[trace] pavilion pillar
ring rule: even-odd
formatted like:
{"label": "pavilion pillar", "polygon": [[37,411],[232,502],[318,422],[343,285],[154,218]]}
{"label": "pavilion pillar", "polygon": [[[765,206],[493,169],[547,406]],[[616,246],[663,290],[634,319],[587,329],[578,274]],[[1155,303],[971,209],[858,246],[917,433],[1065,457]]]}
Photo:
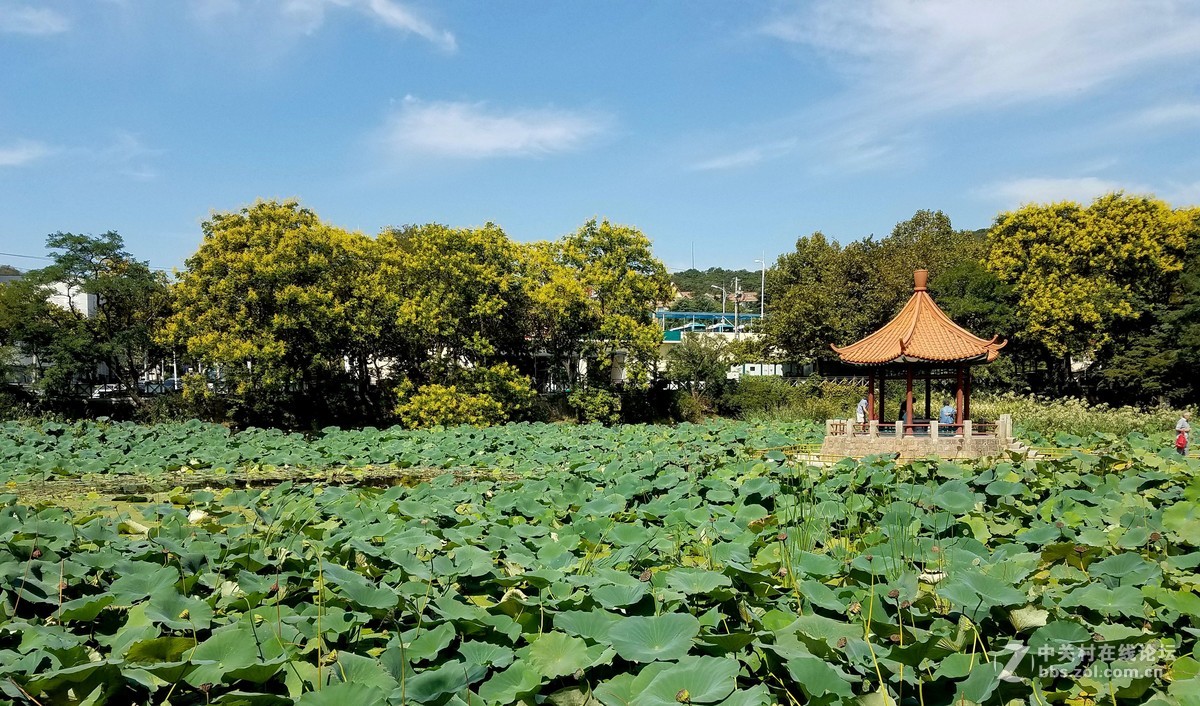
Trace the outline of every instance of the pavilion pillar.
{"label": "pavilion pillar", "polygon": [[867,394],[867,422],[879,420],[875,413],[875,372],[872,368],[869,372]]}
{"label": "pavilion pillar", "polygon": [[931,420],[931,389],[932,369],[926,371],[925,382],[925,420]]}
{"label": "pavilion pillar", "polygon": [[910,428],[914,421],[913,414],[913,369],[911,364],[906,366],[906,401],[905,422]]}
{"label": "pavilion pillar", "polygon": [[964,379],[965,386],[964,393],[964,419],[971,419],[970,413],[971,377],[971,372],[970,367],[967,367],[965,372]]}
{"label": "pavilion pillar", "polygon": [[957,367],[956,394],[956,424],[960,426],[965,418],[964,413],[964,382],[963,367],[960,363]]}
{"label": "pavilion pillar", "polygon": [[879,372],[878,415],[877,419],[882,423],[885,419],[885,408],[886,404],[885,389],[886,369],[881,367]]}

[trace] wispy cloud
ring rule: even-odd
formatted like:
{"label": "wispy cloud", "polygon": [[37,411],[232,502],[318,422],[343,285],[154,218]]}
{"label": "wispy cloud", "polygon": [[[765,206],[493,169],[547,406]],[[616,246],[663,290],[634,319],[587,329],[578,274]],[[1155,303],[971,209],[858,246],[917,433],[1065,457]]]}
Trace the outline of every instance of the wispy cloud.
{"label": "wispy cloud", "polygon": [[1200,102],[1176,102],[1158,105],[1147,108],[1135,114],[1127,121],[1130,126],[1146,128],[1187,127],[1200,127]]}
{"label": "wispy cloud", "polygon": [[110,143],[99,148],[86,149],[82,151],[104,167],[122,176],[143,181],[155,180],[159,175],[155,164],[156,158],[163,154],[164,150],[147,146],[137,135],[123,131],[117,133]]}
{"label": "wispy cloud", "polygon": [[112,135],[108,142],[90,145],[49,145],[40,141],[24,139],[0,146],[0,168],[31,167],[36,164],[50,160],[63,164],[68,168],[75,167],[109,178],[114,175],[140,180],[151,180],[159,175],[154,163],[165,151],[147,146],[136,134],[120,131]]}
{"label": "wispy cloud", "polygon": [[251,13],[272,18],[288,31],[303,34],[313,34],[324,25],[331,10],[343,9],[353,11],[385,26],[403,33],[416,35],[449,52],[457,50],[457,40],[452,32],[437,27],[415,10],[395,0],[265,0],[190,0],[189,6],[192,17],[207,22],[223,22],[240,15]]}
{"label": "wispy cloud", "polygon": [[1050,4],[1037,0],[1010,0],[1004,3],[945,0],[873,0],[862,4],[822,0],[799,11],[772,19],[759,28],[762,34],[782,40],[805,44],[823,53],[859,89],[890,98],[889,111],[899,107],[920,114],[961,106],[979,107],[1049,98],[1069,98],[1151,66],[1200,56],[1200,13],[1195,5],[1176,0],[1130,3],[1119,0],[1062,0]]}
{"label": "wispy cloud", "polygon": [[1,3],[0,8],[0,32],[31,35],[49,35],[62,33],[70,30],[70,22],[66,16],[50,8],[8,3]]}
{"label": "wispy cloud", "polygon": [[19,140],[6,146],[0,146],[0,167],[19,167],[31,164],[51,154],[54,150],[42,142],[27,140]]}
{"label": "wispy cloud", "polygon": [[692,169],[698,171],[728,170],[747,167],[781,157],[795,150],[798,143],[797,138],[791,138],[749,147],[703,160],[693,165]]}
{"label": "wispy cloud", "polygon": [[1171,183],[1165,188],[1161,194],[1162,197],[1174,206],[1178,207],[1187,206],[1200,206],[1200,180],[1189,183]]}
{"label": "wispy cloud", "polygon": [[976,190],[977,195],[987,200],[997,202],[1006,207],[1010,207],[1031,203],[1043,203],[1067,200],[1087,203],[1099,196],[1116,191],[1141,194],[1154,193],[1154,189],[1142,184],[1125,182],[1091,176],[1058,178],[1046,177],[1028,177],[995,182]]}
{"label": "wispy cloud", "polygon": [[435,101],[428,103],[408,95],[384,127],[382,138],[385,145],[396,154],[426,154],[471,159],[539,156],[577,150],[608,129],[609,119],[594,114],[553,109],[521,109],[505,111],[491,108],[485,103]]}
{"label": "wispy cloud", "polygon": [[[929,145],[936,143],[935,126],[983,115],[1021,115],[1021,108],[1082,102],[1119,80],[1186,73],[1200,56],[1200,6],[1183,0],[1150,0],[1142,4],[1119,0],[1009,0],[1001,3],[982,0],[865,0],[849,4],[841,0],[783,1],[777,12],[756,27],[751,36],[797,47],[810,59],[822,60],[842,84],[828,98],[790,116],[780,116],[757,128],[759,144],[775,144],[798,135],[793,155],[817,173],[843,175],[921,163]],[[1186,101],[1144,109],[1135,127],[1110,107],[1100,107],[1087,136],[1074,126],[1073,139],[1110,144],[1119,130],[1151,137],[1158,132],[1181,129],[1196,119],[1197,105]],[[749,167],[767,161],[775,152],[749,147],[693,162],[709,168]],[[1049,180],[1082,188],[1092,183],[1085,180]]]}

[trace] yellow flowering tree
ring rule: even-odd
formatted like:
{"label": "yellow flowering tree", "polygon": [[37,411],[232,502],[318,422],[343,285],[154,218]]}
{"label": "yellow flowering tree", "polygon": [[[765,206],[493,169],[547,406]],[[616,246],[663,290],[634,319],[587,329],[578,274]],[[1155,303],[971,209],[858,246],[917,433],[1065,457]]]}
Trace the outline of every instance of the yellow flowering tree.
{"label": "yellow flowering tree", "polygon": [[1014,288],[1020,318],[1025,322],[1025,334],[1056,356],[1088,355],[1109,341],[1115,323],[1139,317],[1151,301],[1161,296],[1170,276],[1183,268],[1182,255],[1194,224],[1188,214],[1156,198],[1115,193],[1100,197],[1087,207],[1071,202],[1030,205],[998,215],[988,234],[985,267]]}

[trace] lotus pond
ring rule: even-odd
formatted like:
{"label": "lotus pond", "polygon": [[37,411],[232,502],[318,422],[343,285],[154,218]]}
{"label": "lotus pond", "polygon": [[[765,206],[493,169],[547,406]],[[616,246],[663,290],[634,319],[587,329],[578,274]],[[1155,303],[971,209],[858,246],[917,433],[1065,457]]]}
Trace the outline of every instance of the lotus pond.
{"label": "lotus pond", "polygon": [[[211,425],[0,426],[0,472],[13,490],[0,500],[0,701],[47,704],[532,704],[614,706],[817,704],[1199,704],[1200,492],[1196,462],[1173,456],[1142,437],[1106,440],[1104,451],[1074,451],[1062,459],[970,465],[927,460],[899,466],[885,457],[820,467],[791,463],[779,447],[814,441],[815,427],[720,424],[615,428],[518,425],[488,430],[330,432],[311,438],[261,431],[233,434]],[[155,492],[142,497],[80,499],[64,505],[36,497],[46,479],[149,475],[167,482],[191,471],[231,472],[264,465],[307,469],[388,467],[441,470],[388,487],[285,482],[267,487]]]}

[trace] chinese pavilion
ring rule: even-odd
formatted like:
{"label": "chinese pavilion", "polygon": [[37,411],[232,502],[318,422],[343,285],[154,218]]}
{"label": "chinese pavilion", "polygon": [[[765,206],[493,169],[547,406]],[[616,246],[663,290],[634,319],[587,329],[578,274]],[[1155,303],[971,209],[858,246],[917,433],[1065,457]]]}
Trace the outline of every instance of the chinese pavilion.
{"label": "chinese pavilion", "polygon": [[[978,337],[956,324],[941,310],[927,291],[927,270],[917,270],[914,274],[914,292],[899,314],[881,328],[855,343],[843,347],[831,346],[845,364],[868,368],[867,411],[865,423],[834,421],[827,430],[827,436],[862,436],[870,439],[887,438],[887,443],[850,444],[846,451],[864,450],[868,453],[899,450],[906,455],[923,455],[927,452],[944,456],[983,455],[980,449],[990,449],[997,444],[962,443],[963,439],[988,437],[1002,441],[1011,435],[1007,419],[997,420],[1001,424],[970,422],[971,366],[994,361],[1006,343],[997,336],[987,339]],[[940,423],[931,405],[934,380],[953,382],[955,418],[952,424]],[[888,380],[904,381],[905,394],[893,427],[886,413],[885,391]],[[914,387],[922,382],[924,389],[924,409],[914,406]],[[902,449],[893,449],[892,439],[927,439],[934,443],[906,443]]]}

